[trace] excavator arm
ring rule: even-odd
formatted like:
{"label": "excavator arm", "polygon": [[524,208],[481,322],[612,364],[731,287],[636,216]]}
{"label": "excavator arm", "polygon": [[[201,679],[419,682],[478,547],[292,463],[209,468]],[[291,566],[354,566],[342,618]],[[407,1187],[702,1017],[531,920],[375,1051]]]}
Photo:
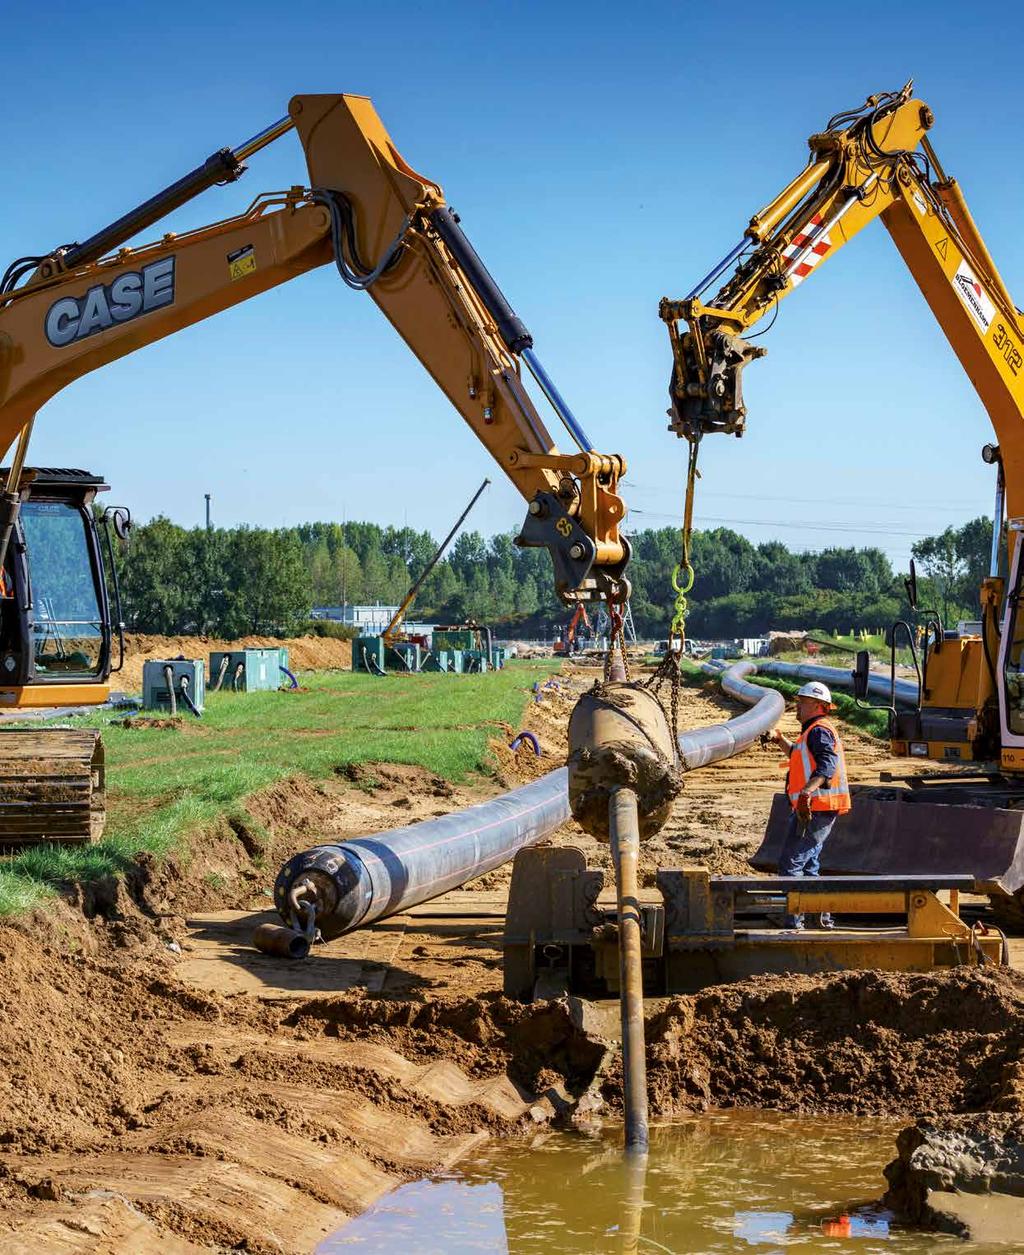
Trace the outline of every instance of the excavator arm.
{"label": "excavator arm", "polygon": [[[813,275],[870,222],[880,217],[977,391],[997,433],[1005,474],[1010,516],[1024,514],[1024,441],[1020,421],[1024,398],[1024,331],[1015,307],[968,210],[958,184],[942,170],[926,134],[934,123],[931,109],[911,94],[910,84],[900,92],[871,97],[862,109],[835,116],[823,132],[810,137],[811,158],[805,170],[751,220],[741,241],[683,301],[662,300],[660,312],[669,329],[673,352],[670,429],[694,439],[714,430],[742,435],[746,417],[741,374],[747,363],[765,353],[742,336]],[[725,276],[725,281],[705,304],[705,293]]]}
{"label": "excavator arm", "polygon": [[766,352],[743,336],[767,315],[773,321],[781,303],[875,218],[881,219],[975,388],[991,420],[999,443],[982,451],[987,461],[999,463],[999,483],[1009,518],[1009,596],[996,571],[1003,502],[998,502],[991,574],[981,587],[983,634],[944,641],[939,633],[930,656],[926,651],[921,706],[913,715],[893,714],[893,751],[948,760],[995,759],[1005,771],[1024,772],[1024,615],[1018,616],[1022,579],[1018,533],[1024,509],[1024,325],[954,179],[945,173],[927,137],[934,115],[907,85],[902,91],[870,97],[862,108],[838,115],[809,140],[811,155],[807,167],[750,221],[742,239],[683,300],[662,300],[659,313],[668,326],[673,352],[670,429],[694,443],[712,431],[742,435],[746,419],[741,380],[745,365]]}
{"label": "excavator arm", "polygon": [[[368,292],[530,506],[519,544],[548,547],[554,561],[556,592],[567,602],[599,598],[626,599],[628,544],[618,531],[626,513],[617,486],[626,466],[621,456],[597,454],[535,355],[531,336],[476,254],[437,184],[415,172],[402,158],[368,99],[349,95],[305,95],[292,99],[288,116],[236,150],[225,150],[91,239],[11,264],[0,294],[0,448],[16,447],[6,488],[0,550],[5,549],[16,515],[27,446],[36,412],[55,393],[84,374],[332,260],[348,286]],[[294,127],[303,144],[310,183],[258,198],[239,216],[137,248],[124,243],[214,182],[235,180],[253,153]],[[558,451],[524,385],[520,364],[525,361],[578,447],[568,454]]]}

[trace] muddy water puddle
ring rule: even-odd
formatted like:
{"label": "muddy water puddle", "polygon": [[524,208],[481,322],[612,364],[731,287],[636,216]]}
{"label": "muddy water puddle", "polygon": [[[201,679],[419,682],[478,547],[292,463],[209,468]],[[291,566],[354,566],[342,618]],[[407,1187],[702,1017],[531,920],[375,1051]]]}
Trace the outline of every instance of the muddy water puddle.
{"label": "muddy water puddle", "polygon": [[760,1112],[715,1113],[653,1129],[651,1153],[645,1170],[624,1164],[615,1127],[596,1134],[544,1133],[525,1143],[491,1141],[449,1175],[402,1185],[317,1247],[317,1255],[380,1255],[397,1251],[428,1255],[529,1255],[596,1252],[681,1253],[808,1251],[886,1252],[896,1255],[1009,1249],[964,1243],[954,1238],[900,1229],[878,1202],[886,1188],[881,1168],[893,1158],[898,1122],[857,1119],[807,1119]]}

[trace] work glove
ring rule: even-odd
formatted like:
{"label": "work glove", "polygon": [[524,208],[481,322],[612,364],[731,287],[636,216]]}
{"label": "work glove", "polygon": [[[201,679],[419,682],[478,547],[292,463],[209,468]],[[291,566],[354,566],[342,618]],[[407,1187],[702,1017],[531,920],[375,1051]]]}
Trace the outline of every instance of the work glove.
{"label": "work glove", "polygon": [[798,795],[796,803],[796,812],[799,819],[805,823],[810,820],[812,812],[811,807],[811,793],[804,791]]}

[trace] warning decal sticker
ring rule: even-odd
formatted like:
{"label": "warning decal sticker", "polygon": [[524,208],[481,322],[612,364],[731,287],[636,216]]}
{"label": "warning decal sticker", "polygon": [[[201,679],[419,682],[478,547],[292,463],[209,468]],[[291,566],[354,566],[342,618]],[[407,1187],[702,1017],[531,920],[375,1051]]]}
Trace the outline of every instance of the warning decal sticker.
{"label": "warning decal sticker", "polygon": [[983,334],[987,333],[996,312],[995,306],[965,261],[961,261],[953,278],[953,285]]}
{"label": "warning decal sticker", "polygon": [[228,254],[227,258],[231,280],[236,280],[242,278],[256,270],[256,264],[253,246],[247,245]]}

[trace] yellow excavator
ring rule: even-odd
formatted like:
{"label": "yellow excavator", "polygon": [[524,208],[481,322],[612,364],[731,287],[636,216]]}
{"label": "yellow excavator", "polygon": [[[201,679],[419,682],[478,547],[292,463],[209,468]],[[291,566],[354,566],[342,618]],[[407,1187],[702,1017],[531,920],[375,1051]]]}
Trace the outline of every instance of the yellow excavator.
{"label": "yellow excavator", "polygon": [[[109,599],[93,500],[103,481],[82,471],[29,468],[26,457],[36,413],[54,394],[86,373],[320,266],[334,264],[347,287],[368,293],[528,503],[528,512],[517,543],[550,550],[557,594],[569,605],[602,598],[618,604],[628,598],[628,543],[619,530],[626,512],[617,488],[626,466],[621,456],[598,454],[536,354],[531,336],[476,253],[438,184],[419,174],[403,159],[368,99],[353,95],[302,95],[292,98],[287,115],[235,149],[224,149],[88,239],[13,260],[0,281],[0,449],[11,453],[0,504],[0,706],[12,709],[98,704],[108,700],[114,637],[122,632],[116,587]],[[89,840],[103,828],[103,751],[94,731],[0,732],[0,847],[44,839]],[[309,183],[258,196],[238,216],[138,245],[128,242],[211,186],[237,180],[254,154],[294,129],[304,149]],[[524,382],[524,363],[576,448],[559,452]],[[124,530],[126,513],[108,510],[108,530]]]}
{"label": "yellow excavator", "polygon": [[[1024,324],[969,211],[958,182],[944,171],[929,138],[935,117],[907,84],[901,91],[870,96],[863,106],[837,115],[809,139],[810,159],[802,172],[750,220],[741,240],[683,300],[662,300],[660,308],[672,345],[670,429],[694,444],[713,431],[742,435],[747,417],[741,382],[743,367],[766,352],[742,336],[820,269],[863,228],[880,218],[976,390],[994,428],[997,443],[984,446],[982,457],[996,468],[997,486],[991,569],[980,590],[981,633],[962,635],[946,629],[934,612],[921,612],[927,621],[922,657],[915,655],[916,633],[906,624],[893,625],[893,641],[902,640],[914,653],[920,692],[913,710],[889,709],[893,755],[941,761],[947,769],[895,782],[906,787],[862,791],[831,837],[824,857],[830,871],[901,874],[969,872],[988,886],[1007,917],[1020,918],[1024,871],[1024,614],[1020,611],[1024,514]],[[771,868],[786,816],[784,795],[779,795],[755,865]],[[859,656],[854,688],[866,696],[868,658]],[[916,611],[916,578],[912,572],[907,591]]]}

